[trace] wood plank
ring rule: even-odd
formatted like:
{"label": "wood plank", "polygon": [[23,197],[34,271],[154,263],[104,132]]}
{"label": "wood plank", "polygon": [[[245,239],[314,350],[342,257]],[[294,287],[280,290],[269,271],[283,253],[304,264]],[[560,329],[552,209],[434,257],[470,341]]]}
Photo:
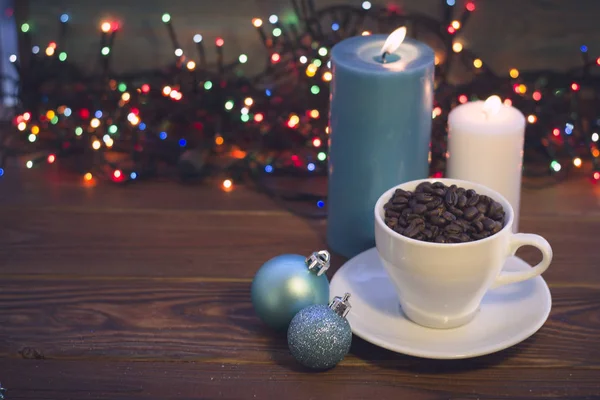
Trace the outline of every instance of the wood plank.
{"label": "wood plank", "polygon": [[[103,361],[183,361],[194,362],[278,364],[292,369],[295,364],[288,351],[285,336],[271,332],[254,314],[250,300],[249,282],[169,279],[115,279],[93,280],[82,279],[30,280],[3,278],[0,296],[0,357],[13,359],[24,358],[33,359]],[[435,362],[396,354],[355,339],[352,352],[342,364],[365,372],[377,367],[439,369],[449,373],[454,369],[460,370],[492,366],[497,369],[532,368],[591,368],[600,371],[600,304],[599,287],[552,287],[553,307],[550,319],[540,331],[524,342],[502,352],[469,360],[451,362]]]}
{"label": "wood plank", "polygon": [[43,400],[70,399],[124,400],[135,399],[157,400],[172,399],[303,399],[367,399],[390,400],[404,399],[417,400],[477,399],[484,400],[512,398],[519,400],[542,399],[597,400],[600,396],[600,385],[597,370],[564,369],[497,369],[492,367],[480,369],[458,369],[446,372],[432,368],[426,371],[418,367],[403,369],[384,366],[373,366],[369,372],[343,365],[322,373],[311,373],[301,369],[276,364],[258,365],[233,362],[221,363],[172,362],[105,362],[26,360],[0,360],[0,368],[3,372],[3,384],[8,390],[8,399],[28,399]]}
{"label": "wood plank", "polygon": [[[230,210],[124,209],[119,208],[101,209],[78,207],[54,208],[0,208],[0,274],[57,274],[107,276],[152,276],[252,278],[262,263],[274,256],[285,253],[309,254],[313,251],[327,247],[325,237],[325,221],[309,221],[279,210]],[[522,231],[537,233],[547,238],[554,248],[554,263],[544,276],[550,283],[600,283],[600,275],[596,273],[596,259],[600,221],[588,216],[524,216],[521,221]],[[536,249],[527,248],[517,253],[533,263],[540,257]],[[332,263],[334,272],[345,260],[337,256]]]}

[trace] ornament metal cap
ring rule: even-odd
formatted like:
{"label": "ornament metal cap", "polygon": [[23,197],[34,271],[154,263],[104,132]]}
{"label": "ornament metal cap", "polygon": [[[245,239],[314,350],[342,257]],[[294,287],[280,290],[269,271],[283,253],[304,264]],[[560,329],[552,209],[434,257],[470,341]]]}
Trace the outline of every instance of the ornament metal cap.
{"label": "ornament metal cap", "polygon": [[305,262],[309,270],[313,271],[316,270],[317,272],[317,276],[320,276],[325,273],[330,266],[330,254],[327,250],[322,250],[317,252],[313,252],[310,256],[306,258]]}
{"label": "ornament metal cap", "polygon": [[352,295],[349,293],[345,293],[343,298],[338,296],[334,297],[334,298],[329,305],[330,310],[331,309],[341,317],[345,318],[349,312],[351,308],[351,306],[348,300]]}

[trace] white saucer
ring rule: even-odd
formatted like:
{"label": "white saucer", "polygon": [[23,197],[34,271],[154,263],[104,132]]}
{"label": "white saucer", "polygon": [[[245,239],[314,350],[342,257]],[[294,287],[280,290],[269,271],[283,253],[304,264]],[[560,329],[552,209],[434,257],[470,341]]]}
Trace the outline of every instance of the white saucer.
{"label": "white saucer", "polygon": [[[466,325],[452,329],[434,329],[422,327],[407,319],[400,307],[396,292],[380,260],[376,248],[372,248],[347,261],[335,274],[330,285],[331,296],[341,296],[346,292],[352,293],[349,301],[352,307],[347,317],[354,334],[369,342],[392,351],[418,357],[437,359],[454,359],[474,357],[496,352],[512,346],[526,339],[540,329],[549,316],[551,305],[551,297],[549,289],[543,278],[539,277],[515,284],[503,286],[487,293],[475,318]],[[510,257],[503,268],[507,271],[520,271],[531,267],[518,257]]]}

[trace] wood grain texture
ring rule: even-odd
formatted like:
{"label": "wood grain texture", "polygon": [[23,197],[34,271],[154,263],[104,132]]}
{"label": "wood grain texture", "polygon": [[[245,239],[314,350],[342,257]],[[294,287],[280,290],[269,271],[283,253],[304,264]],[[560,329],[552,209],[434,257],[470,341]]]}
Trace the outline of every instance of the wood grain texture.
{"label": "wood grain texture", "polygon": [[[73,280],[63,279],[3,279],[0,301],[0,357],[15,358],[41,358],[53,360],[118,361],[134,360],[141,361],[237,362],[244,364],[266,365],[274,362],[292,369],[295,363],[288,352],[285,337],[268,330],[255,315],[250,302],[250,283],[232,280],[178,279],[82,279]],[[600,370],[600,316],[600,287],[552,287],[553,307],[551,317],[544,327],[532,338],[499,354],[464,361],[435,362],[402,356],[383,350],[357,339],[351,355],[344,361],[344,366],[367,370],[374,366],[404,369],[414,367],[423,369],[440,368],[448,370],[492,366],[496,369],[532,368],[583,368]]]}
{"label": "wood grain texture", "polygon": [[[293,215],[252,189],[239,186],[230,194],[216,189],[215,181],[194,187],[162,182],[122,187],[107,185],[84,189],[78,177],[71,177],[51,168],[44,172],[30,171],[34,176],[8,174],[0,183],[0,379],[12,399],[243,399],[247,398],[324,399],[522,399],[600,399],[600,275],[598,268],[600,213],[600,188],[578,178],[548,189],[523,191],[521,225],[523,231],[541,234],[554,246],[554,262],[544,276],[552,291],[553,308],[548,322],[533,337],[503,352],[458,362],[425,360],[388,352],[355,337],[350,355],[337,368],[318,375],[299,368],[288,352],[285,338],[270,331],[255,316],[248,297],[251,278],[262,263],[278,253],[307,253],[325,246],[325,220],[310,221]],[[518,253],[532,263],[541,257],[535,250],[524,249]],[[318,179],[307,184],[314,190],[323,191],[326,182]],[[330,278],[345,260],[334,255]],[[284,188],[297,182],[272,182]]]}
{"label": "wood grain texture", "polygon": [[596,400],[600,399],[600,385],[598,381],[598,371],[560,368],[550,369],[480,369],[476,368],[430,370],[426,372],[418,368],[399,369],[392,367],[378,366],[368,370],[340,365],[333,370],[321,373],[313,373],[275,364],[251,365],[236,362],[214,363],[181,362],[177,363],[145,362],[115,362],[101,361],[85,363],[73,361],[21,360],[0,360],[0,370],[4,372],[5,385],[11,384],[8,394],[13,399],[49,400],[66,399],[128,400],[133,399],[157,400],[172,399],[244,399],[363,400],[367,399],[388,400],[408,399],[413,400],[504,400],[508,398],[515,400],[545,399]]}

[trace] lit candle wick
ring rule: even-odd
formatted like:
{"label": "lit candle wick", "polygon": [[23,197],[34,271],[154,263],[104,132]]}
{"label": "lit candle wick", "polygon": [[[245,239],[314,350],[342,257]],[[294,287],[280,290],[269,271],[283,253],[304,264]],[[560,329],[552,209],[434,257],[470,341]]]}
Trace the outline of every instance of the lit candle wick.
{"label": "lit candle wick", "polygon": [[491,115],[493,115],[497,114],[500,110],[502,103],[502,102],[499,96],[494,95],[492,96],[491,96],[485,101],[483,106],[482,111],[486,119],[486,120],[490,118]]}
{"label": "lit candle wick", "polygon": [[382,54],[381,58],[383,63],[387,62],[386,61],[386,56],[391,53],[395,51],[401,44],[405,40],[407,30],[406,27],[400,27],[390,34],[386,40],[381,50]]}

